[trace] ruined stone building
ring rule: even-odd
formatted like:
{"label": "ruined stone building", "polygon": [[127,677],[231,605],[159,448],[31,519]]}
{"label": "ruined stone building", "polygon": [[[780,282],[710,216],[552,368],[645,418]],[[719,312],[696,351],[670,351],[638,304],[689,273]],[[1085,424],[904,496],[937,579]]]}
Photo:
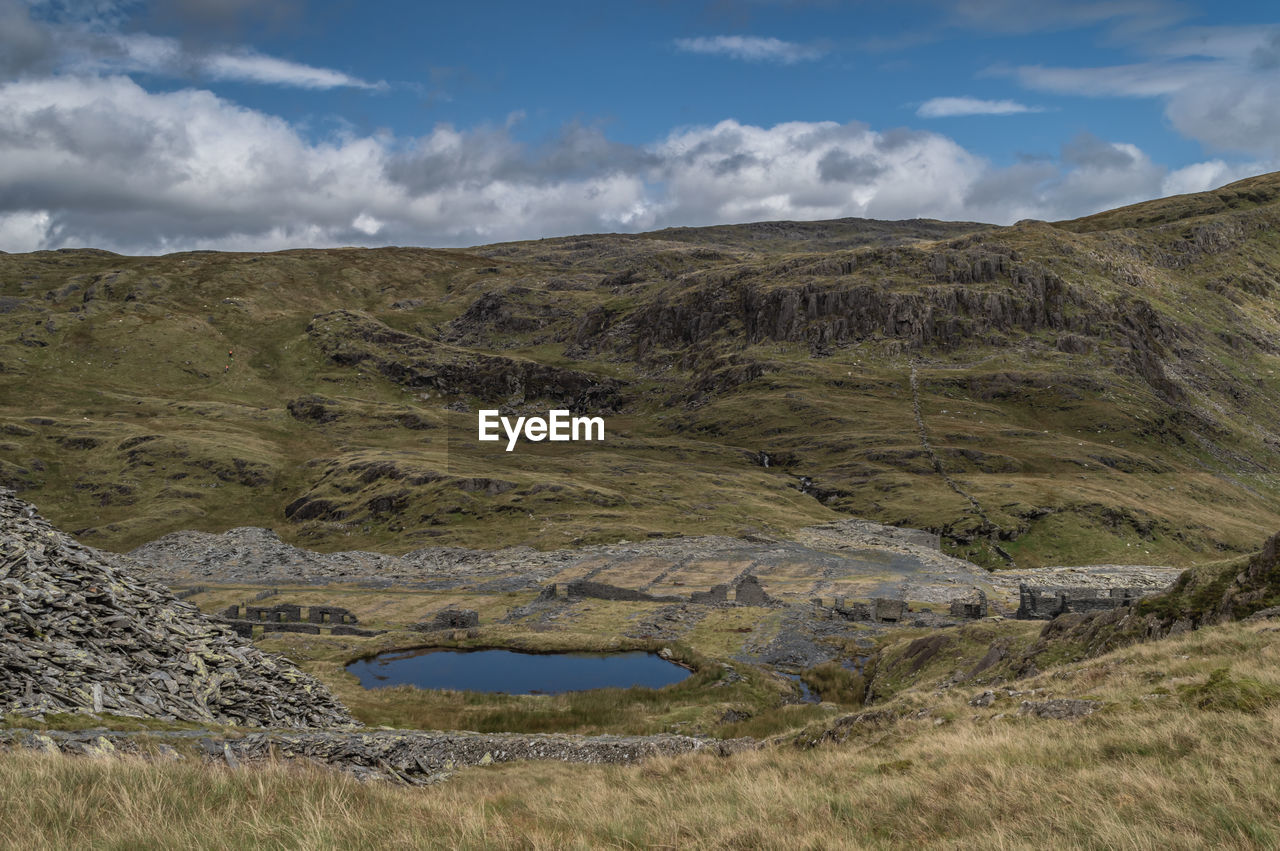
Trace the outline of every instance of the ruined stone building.
{"label": "ruined stone building", "polygon": [[1013,617],[1020,619],[1039,619],[1048,620],[1065,613],[1085,613],[1109,610],[1130,605],[1151,591],[1137,588],[1106,588],[1030,586],[1020,582],[1019,589],[1019,607]]}
{"label": "ruined stone building", "polygon": [[245,637],[252,637],[253,626],[261,626],[264,632],[297,632],[320,634],[322,626],[329,628],[330,634],[343,635],[372,636],[382,632],[361,629],[355,626],[358,622],[356,615],[347,609],[335,606],[317,605],[307,606],[304,618],[303,607],[295,604],[282,603],[272,606],[260,606],[235,604],[228,607],[219,614],[220,619]]}

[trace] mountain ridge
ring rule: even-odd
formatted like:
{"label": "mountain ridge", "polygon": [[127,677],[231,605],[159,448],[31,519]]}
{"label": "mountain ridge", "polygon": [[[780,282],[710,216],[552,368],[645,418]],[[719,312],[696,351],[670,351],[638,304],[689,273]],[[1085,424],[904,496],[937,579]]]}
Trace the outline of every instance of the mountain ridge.
{"label": "mountain ridge", "polygon": [[[1279,441],[1268,415],[1280,401],[1275,281],[1280,270],[1278,175],[1264,175],[1207,193],[1163,199],[1065,223],[1022,222],[1009,227],[927,221],[776,223],[560,238],[466,249],[299,249],[264,254],[189,252],[146,259],[80,249],[0,256],[0,479],[97,546],[125,549],[177,529],[272,525],[285,539],[317,548],[404,551],[426,544],[567,546],[664,535],[792,529],[849,515],[940,532],[951,552],[997,567],[1097,561],[1187,565],[1253,549],[1280,521]],[[610,412],[610,442],[575,454],[544,443],[502,458],[470,442],[478,406],[533,413],[578,398]]]}

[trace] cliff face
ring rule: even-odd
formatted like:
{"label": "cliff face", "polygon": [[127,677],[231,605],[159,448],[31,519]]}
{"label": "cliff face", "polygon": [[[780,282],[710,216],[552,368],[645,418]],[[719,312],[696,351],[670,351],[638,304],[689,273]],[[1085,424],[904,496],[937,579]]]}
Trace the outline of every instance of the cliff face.
{"label": "cliff face", "polygon": [[[590,312],[576,327],[572,340],[585,347],[602,338],[620,337],[641,356],[656,345],[673,347],[703,343],[719,334],[731,335],[746,345],[767,341],[835,345],[875,336],[897,339],[914,349],[933,344],[949,348],[970,341],[998,341],[1001,333],[1046,329],[1091,331],[1089,319],[1067,315],[1066,306],[1082,307],[1087,301],[1081,293],[1070,291],[1059,277],[1034,263],[1014,262],[1007,253],[898,249],[771,264],[763,268],[744,266],[689,275],[681,292],[661,296],[620,321],[611,321],[603,311]],[[915,283],[910,289],[865,281],[883,274],[907,278]]]}

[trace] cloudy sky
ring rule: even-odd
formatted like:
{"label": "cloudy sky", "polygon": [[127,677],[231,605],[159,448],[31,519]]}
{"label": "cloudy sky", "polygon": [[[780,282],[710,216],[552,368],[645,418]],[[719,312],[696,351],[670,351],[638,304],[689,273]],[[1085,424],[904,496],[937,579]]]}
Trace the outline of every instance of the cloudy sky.
{"label": "cloudy sky", "polygon": [[237,250],[344,245],[458,246],[553,235],[776,219],[933,217],[998,222],[1066,218],[1165,194],[1196,191],[1280,167],[1280,12],[1273,3],[1188,0],[696,0],[372,2],[333,0],[0,0],[0,251],[87,245],[138,254],[202,248]]}

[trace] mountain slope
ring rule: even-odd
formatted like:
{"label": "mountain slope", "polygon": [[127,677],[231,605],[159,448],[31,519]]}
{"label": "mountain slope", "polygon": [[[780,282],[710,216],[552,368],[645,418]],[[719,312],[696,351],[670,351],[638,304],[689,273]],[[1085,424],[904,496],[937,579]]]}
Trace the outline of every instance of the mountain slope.
{"label": "mountain slope", "polygon": [[[1280,523],[1279,324],[1275,283],[1280,273],[1280,176],[1267,175],[1210,193],[1162,200],[1059,225],[1027,221],[1008,228],[929,222],[770,223],[511,243],[456,252],[396,248],[131,258],[87,249],[0,257],[0,476],[56,522],[99,546],[124,549],[175,529],[270,525],[288,540],[324,549],[374,548],[402,552],[430,543],[555,546],[657,535],[788,530],[848,514],[942,532],[948,549],[993,565],[1097,562],[1190,564],[1250,550]],[[532,414],[563,403],[606,416],[609,436],[602,444],[526,444],[512,453],[475,441],[477,407]]]}

